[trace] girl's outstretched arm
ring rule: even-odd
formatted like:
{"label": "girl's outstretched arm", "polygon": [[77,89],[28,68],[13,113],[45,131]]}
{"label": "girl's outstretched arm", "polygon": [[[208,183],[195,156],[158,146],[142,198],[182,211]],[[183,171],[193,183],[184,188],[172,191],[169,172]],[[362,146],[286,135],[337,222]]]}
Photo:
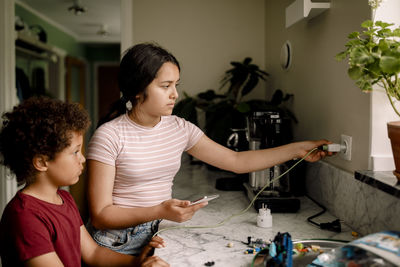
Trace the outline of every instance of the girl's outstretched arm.
{"label": "girl's outstretched arm", "polygon": [[[237,173],[246,173],[265,169],[284,162],[297,158],[302,158],[310,151],[324,144],[331,143],[327,140],[309,141],[297,142],[284,145],[277,147],[267,149],[243,151],[237,152],[229,149],[215,142],[203,134],[203,137],[187,152],[196,158],[216,167]],[[332,153],[319,150],[314,150],[305,160],[312,162],[318,161],[328,155],[332,155]]]}

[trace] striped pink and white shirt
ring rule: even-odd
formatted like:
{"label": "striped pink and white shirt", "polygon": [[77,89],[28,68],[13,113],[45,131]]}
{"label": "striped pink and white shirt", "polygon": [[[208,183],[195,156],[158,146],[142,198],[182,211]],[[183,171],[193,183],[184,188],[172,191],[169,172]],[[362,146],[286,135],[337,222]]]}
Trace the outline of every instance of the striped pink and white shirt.
{"label": "striped pink and white shirt", "polygon": [[98,161],[115,167],[116,172],[113,190],[113,204],[124,207],[147,207],[156,205],[171,198],[173,179],[180,167],[182,153],[188,150],[196,144],[204,133],[195,125],[177,116],[162,116],[160,122],[152,128],[141,126],[132,121],[126,113],[104,124],[96,130],[88,146],[87,159]]}

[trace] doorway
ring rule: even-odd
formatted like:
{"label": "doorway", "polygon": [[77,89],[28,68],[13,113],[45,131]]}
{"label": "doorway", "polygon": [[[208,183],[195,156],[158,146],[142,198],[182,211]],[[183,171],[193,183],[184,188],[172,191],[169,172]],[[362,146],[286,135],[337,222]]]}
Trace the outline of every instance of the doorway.
{"label": "doorway", "polygon": [[85,98],[86,76],[86,66],[85,62],[77,58],[72,57],[67,55],[66,60],[66,94],[65,98],[67,102],[75,102],[80,103],[85,108]]}
{"label": "doorway", "polygon": [[118,81],[119,63],[114,63],[116,64],[98,65],[97,70],[97,89],[98,101],[97,106],[98,104],[98,110],[97,115],[99,119],[103,118],[110,110],[112,104],[116,102],[120,97],[120,93],[118,85]]}

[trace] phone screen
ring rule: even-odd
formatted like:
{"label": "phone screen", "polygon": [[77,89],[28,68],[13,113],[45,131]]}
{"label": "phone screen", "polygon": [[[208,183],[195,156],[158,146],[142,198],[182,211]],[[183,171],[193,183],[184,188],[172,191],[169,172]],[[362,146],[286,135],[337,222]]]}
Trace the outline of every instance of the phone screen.
{"label": "phone screen", "polygon": [[193,201],[192,201],[190,205],[193,205],[208,201],[210,201],[214,199],[219,197],[219,195],[217,194],[215,195],[205,196],[197,200]]}

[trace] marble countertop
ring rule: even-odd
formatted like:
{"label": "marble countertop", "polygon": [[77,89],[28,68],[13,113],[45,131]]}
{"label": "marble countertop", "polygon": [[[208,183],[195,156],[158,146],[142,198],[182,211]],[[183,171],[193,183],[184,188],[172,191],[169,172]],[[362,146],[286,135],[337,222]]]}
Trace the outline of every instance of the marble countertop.
{"label": "marble countertop", "polygon": [[360,181],[370,185],[398,198],[400,198],[400,181],[396,177],[391,171],[355,171],[355,178]]}
{"label": "marble countertop", "polygon": [[[173,194],[174,198],[193,200],[199,198],[204,195],[219,194],[220,198],[210,201],[208,205],[197,212],[191,220],[183,223],[177,223],[165,220],[161,222],[159,230],[163,230],[159,234],[166,242],[166,248],[156,249],[155,254],[167,261],[170,265],[179,267],[190,266],[204,266],[208,262],[214,262],[214,266],[250,266],[254,255],[244,253],[249,247],[245,244],[250,236],[254,239],[260,238],[267,241],[272,240],[278,232],[289,232],[293,241],[307,239],[318,239],[353,240],[352,231],[346,224],[342,222],[342,232],[338,233],[326,230],[322,230],[307,222],[307,218],[321,211],[320,207],[306,197],[300,197],[301,203],[300,210],[296,213],[273,213],[273,228],[261,228],[257,226],[257,212],[252,206],[242,215],[234,217],[217,227],[219,223],[227,219],[233,214],[238,214],[248,207],[250,202],[245,193],[241,191],[222,191],[215,189],[216,178],[226,177],[227,173],[216,171],[211,171],[203,165],[190,165],[188,160],[183,159],[181,168],[174,180]],[[319,223],[329,222],[337,219],[327,212],[313,220]],[[191,227],[198,226],[200,228],[185,228],[167,229],[171,227]],[[232,243],[233,247],[227,247],[228,243]],[[203,226],[213,226],[208,228]]]}

